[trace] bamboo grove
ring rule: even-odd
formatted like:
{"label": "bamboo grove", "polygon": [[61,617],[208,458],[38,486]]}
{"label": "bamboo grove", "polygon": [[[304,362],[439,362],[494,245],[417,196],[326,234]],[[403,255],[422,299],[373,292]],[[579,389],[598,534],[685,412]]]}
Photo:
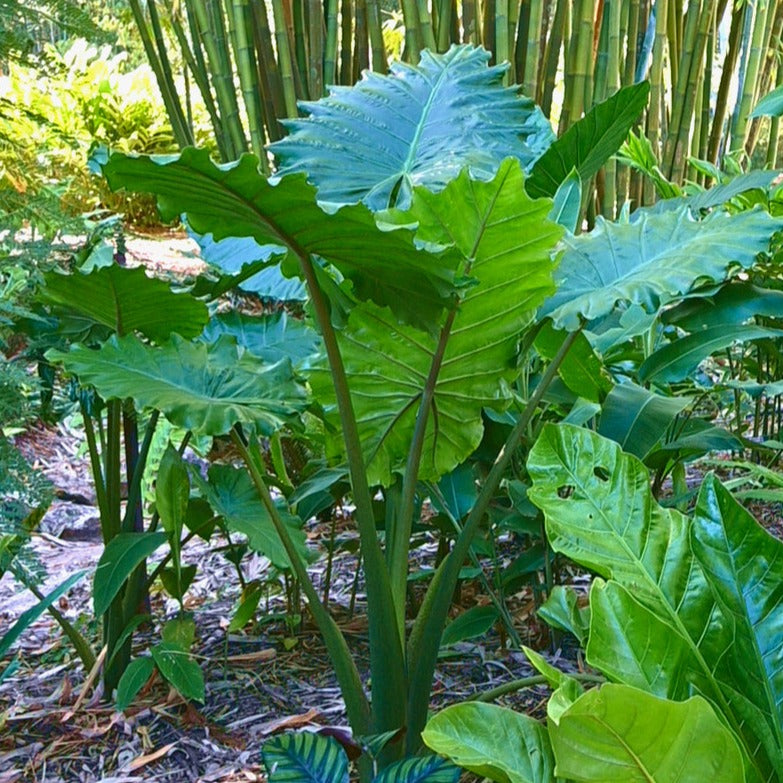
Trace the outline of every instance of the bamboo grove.
{"label": "bamboo grove", "polygon": [[[778,120],[747,119],[757,100],[783,81],[781,42],[783,3],[779,0],[436,0],[400,0],[401,8],[384,8],[388,0],[148,0],[130,0],[133,13],[161,89],[177,142],[183,147],[193,143],[192,118],[188,99],[182,100],[175,85],[178,77],[198,87],[211,120],[219,156],[227,162],[245,151],[255,152],[267,169],[271,165],[263,147],[285,135],[285,119],[297,116],[301,101],[317,100],[333,85],[352,85],[365,69],[386,72],[390,56],[416,63],[423,48],[444,52],[452,43],[471,43],[487,47],[497,62],[509,61],[508,82],[518,84],[523,93],[535,99],[560,134],[595,104],[624,86],[647,78],[651,86],[650,104],[623,164],[613,160],[598,174],[586,204],[588,217],[599,212],[611,218],[628,199],[635,208],[689,180],[704,182],[712,166],[742,163],[744,156],[756,155],[755,163],[778,163]],[[399,52],[392,52],[395,33],[401,44]],[[172,62],[182,63],[182,74],[173,70]]]}

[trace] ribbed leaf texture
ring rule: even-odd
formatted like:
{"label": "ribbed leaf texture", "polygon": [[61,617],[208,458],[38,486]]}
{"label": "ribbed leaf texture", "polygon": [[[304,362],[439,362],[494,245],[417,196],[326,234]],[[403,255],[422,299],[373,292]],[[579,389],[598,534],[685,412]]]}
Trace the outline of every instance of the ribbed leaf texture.
{"label": "ribbed leaf texture", "polygon": [[215,436],[228,433],[235,424],[240,423],[266,434],[278,429],[305,407],[305,392],[294,380],[290,362],[286,360],[272,365],[263,365],[251,357],[240,357],[235,343],[227,337],[210,347],[202,343],[190,343],[174,335],[171,342],[153,348],[130,335],[122,338],[113,336],[96,351],[76,344],[68,352],[52,350],[46,354],[50,361],[62,363],[68,372],[77,375],[82,384],[94,386],[103,398],[133,398],[139,409],[147,407],[160,410],[172,423],[199,434]]}
{"label": "ribbed leaf texture", "polygon": [[[463,461],[479,444],[483,431],[481,412],[486,407],[502,410],[510,401],[509,383],[516,377],[517,343],[522,332],[533,320],[536,308],[551,289],[554,247],[563,229],[547,220],[551,201],[530,199],[525,193],[519,162],[508,159],[491,182],[475,182],[465,172],[438,194],[417,188],[410,211],[387,216],[401,222],[418,223],[417,241],[442,245],[452,242],[461,256],[465,292],[451,324],[447,316],[441,323],[441,334],[431,334],[397,323],[392,312],[366,304],[355,308],[339,337],[371,483],[387,484],[408,455],[420,401],[442,338],[446,344],[425,435],[420,478],[434,481]],[[326,365],[310,375],[315,396],[328,406],[334,394]]]}
{"label": "ribbed leaf texture", "polygon": [[624,685],[607,684],[584,694],[562,713],[556,723],[550,720],[549,727],[559,776],[575,783],[667,783],[706,780],[716,783],[739,783],[744,780],[742,755],[732,734],[722,723],[708,702],[697,696],[682,702],[664,701]]}
{"label": "ribbed leaf texture", "polygon": [[[547,531],[552,547],[611,580],[595,580],[590,595],[591,621],[587,653],[588,661],[613,679],[662,697],[681,700],[698,693],[708,698],[742,742],[749,781],[767,780],[772,769],[781,768],[781,744],[769,729],[769,704],[756,696],[755,682],[767,680],[767,673],[758,669],[757,660],[744,652],[732,665],[738,623],[711,587],[710,571],[717,564],[693,556],[691,540],[703,526],[698,516],[692,521],[675,510],[662,508],[652,498],[647,470],[638,459],[622,453],[618,445],[591,432],[567,425],[547,425],[531,452],[528,465],[534,484],[527,497],[545,512]],[[767,550],[762,557],[762,571],[769,565]]]}
{"label": "ribbed leaf texture", "polygon": [[348,759],[343,749],[334,738],[307,732],[276,736],[264,743],[262,750],[263,760],[267,770],[269,783],[348,783]]}
{"label": "ribbed leaf texture", "polygon": [[228,335],[234,338],[239,345],[266,363],[274,363],[287,358],[296,366],[323,349],[319,335],[302,321],[289,316],[286,311],[282,311],[255,316],[246,315],[235,311],[217,314],[206,326],[202,335],[203,341],[209,343],[216,341],[223,335]]}
{"label": "ribbed leaf texture", "polygon": [[178,156],[134,157],[115,152],[102,167],[111,188],[156,194],[162,217],[169,220],[185,214],[189,226],[199,234],[211,233],[216,242],[228,237],[252,237],[259,245],[278,244],[287,251],[283,266],[286,274],[300,274],[299,259],[302,255],[322,258],[334,265],[354,285],[354,292],[360,299],[371,299],[381,306],[388,305],[398,316],[426,325],[440,313],[452,295],[454,269],[459,260],[450,253],[429,253],[414,246],[412,232],[407,230],[383,231],[378,228],[372,213],[362,205],[347,206],[329,214],[316,203],[316,189],[307,183],[304,175],[286,176],[276,185],[270,184],[258,171],[258,161],[253,155],[245,155],[236,162],[220,166],[211,160],[207,151],[187,148]]}
{"label": "ribbed leaf texture", "polygon": [[637,219],[629,223],[609,223],[600,218],[595,229],[589,233],[564,239],[565,250],[556,274],[557,293],[543,305],[542,314],[550,315],[559,328],[575,329],[582,318],[591,321],[609,314],[618,302],[638,303],[648,312],[655,312],[661,304],[687,292],[697,284],[724,280],[732,262],[748,269],[754,262],[758,254],[767,250],[772,234],[783,227],[783,221],[759,209],[732,215],[716,211],[700,221],[694,220],[685,205],[681,210],[659,213],[639,210]]}
{"label": "ribbed leaf texture", "polygon": [[450,706],[435,715],[427,724],[421,737],[428,747],[482,778],[509,783],[554,783],[554,760],[547,731],[542,724],[526,715],[498,706],[473,701]]}
{"label": "ribbed leaf texture", "polygon": [[410,205],[413,188],[420,185],[437,192],[467,167],[475,179],[491,180],[504,157],[516,157],[527,171],[555,138],[549,123],[530,99],[519,97],[516,88],[504,88],[501,81],[508,66],[486,67],[490,56],[485,50],[466,45],[452,47],[445,55],[423,51],[418,67],[402,63],[392,63],[389,76],[366,71],[355,87],[332,87],[329,96],[317,102],[299,104],[310,117],[286,121],[290,135],[270,147],[280,162],[280,174],[304,172],[317,187],[321,201],[344,204],[362,201],[375,211],[394,206],[405,209]]}
{"label": "ribbed leaf texture", "polygon": [[60,312],[79,316],[86,321],[102,325],[121,335],[137,332],[155,341],[165,341],[173,331],[188,338],[197,336],[209,318],[206,304],[186,294],[174,294],[167,283],[147,276],[143,268],[129,268],[112,265],[96,269],[89,274],[77,272],[68,275],[52,272],[45,274],[45,284],[40,295],[43,300],[56,306]]}
{"label": "ribbed leaf texture", "polygon": [[373,783],[457,783],[460,777],[460,768],[443,759],[432,755],[427,757],[407,759],[393,764],[385,768],[374,778]]}

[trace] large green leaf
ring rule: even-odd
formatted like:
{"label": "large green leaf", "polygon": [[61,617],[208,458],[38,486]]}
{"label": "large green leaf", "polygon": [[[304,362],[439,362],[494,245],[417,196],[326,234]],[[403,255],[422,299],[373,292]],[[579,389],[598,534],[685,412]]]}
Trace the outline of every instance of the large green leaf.
{"label": "large green leaf", "polygon": [[730,330],[723,325],[701,330],[688,335],[676,338],[653,353],[640,365],[638,372],[639,379],[642,383],[652,380],[661,383],[670,383],[684,380],[707,357],[732,345],[736,342],[752,341],[762,339],[779,338],[783,335],[783,331],[752,325],[734,325]]}
{"label": "large green leaf", "polygon": [[225,338],[213,346],[185,341],[175,335],[169,343],[158,347],[148,346],[133,336],[111,338],[96,352],[78,344],[67,352],[51,351],[46,355],[51,361],[62,362],[67,371],[78,376],[82,384],[93,385],[104,398],[133,398],[139,408],[149,407],[160,410],[172,423],[200,434],[219,435],[227,433],[238,422],[267,433],[277,429],[304,406],[304,391],[293,379],[290,363],[283,361],[273,365],[263,365],[251,357],[240,357],[233,342]]}
{"label": "large green leaf", "polygon": [[686,396],[666,397],[632,383],[628,382],[616,386],[609,392],[603,406],[598,431],[601,435],[617,442],[625,451],[638,457],[643,460],[661,440],[676,417],[690,405],[691,400]]}
{"label": "large green leaf", "polygon": [[167,541],[167,535],[162,532],[142,532],[140,533],[120,533],[107,544],[99,560],[95,574],[93,588],[93,601],[95,615],[99,617],[107,610],[129,576],[140,563]]}
{"label": "large green leaf", "polygon": [[270,783],[348,783],[348,759],[344,751],[335,738],[307,732],[281,735],[266,741],[262,748],[262,755]]}
{"label": "large green leaf", "polygon": [[163,219],[173,219],[184,213],[191,228],[201,234],[211,233],[217,242],[227,237],[252,237],[259,245],[276,244],[285,248],[284,271],[299,275],[299,259],[302,255],[317,256],[333,264],[352,283],[358,296],[392,308],[398,313],[423,323],[438,314],[452,294],[453,271],[457,260],[448,253],[432,254],[414,247],[412,232],[405,230],[383,231],[378,228],[371,212],[363,205],[347,206],[329,214],[316,203],[316,189],[307,183],[304,175],[286,176],[275,186],[259,174],[257,158],[246,154],[236,162],[219,166],[211,160],[207,151],[187,148],[178,156],[135,157],[114,153],[102,167],[111,188],[156,194]]}
{"label": "large green leaf", "polygon": [[661,320],[665,323],[672,323],[689,332],[719,326],[728,327],[746,323],[750,319],[756,316],[764,316],[778,318],[783,317],[783,291],[758,287],[748,282],[734,281],[721,287],[717,293],[706,294],[702,297],[694,296],[688,298],[674,308],[664,311]]}
{"label": "large green leaf", "polygon": [[499,783],[554,783],[554,761],[546,729],[537,721],[503,707],[477,702],[465,702],[444,709],[429,720],[422,734],[423,742],[433,750],[473,773]]}
{"label": "large green leaf", "polygon": [[320,336],[302,321],[291,317],[284,311],[256,316],[247,315],[234,311],[219,314],[212,318],[204,330],[201,338],[206,342],[213,342],[226,333],[235,338],[238,344],[246,349],[250,353],[268,363],[274,363],[288,357],[295,366],[317,353],[321,348]]}
{"label": "large green leaf", "polygon": [[367,71],[356,87],[332,87],[329,96],[316,102],[300,104],[310,117],[286,122],[290,135],[271,147],[281,164],[281,174],[304,172],[318,188],[320,200],[335,203],[363,202],[376,211],[391,206],[408,208],[414,187],[420,185],[437,192],[467,167],[474,179],[492,179],[502,159],[513,155],[527,170],[555,138],[550,126],[534,102],[518,95],[516,88],[504,88],[502,82],[507,65],[488,67],[489,52],[469,46],[454,46],[444,55],[423,51],[418,67],[399,62],[392,64],[389,76]]}
{"label": "large green leaf", "polygon": [[637,211],[638,219],[629,223],[609,223],[599,218],[596,228],[590,233],[564,239],[565,251],[555,277],[559,289],[544,305],[542,312],[552,317],[559,328],[575,329],[582,318],[590,321],[608,315],[620,301],[641,304],[649,312],[655,312],[660,305],[707,281],[723,281],[732,262],[748,269],[755,261],[757,254],[767,250],[772,234],[783,226],[783,221],[759,209],[732,215],[716,212],[697,222],[692,218],[686,206],[679,210],[661,213]]}
{"label": "large green leaf", "polygon": [[[591,623],[587,654],[589,662],[614,679],[662,697],[682,700],[697,692],[709,699],[742,740],[752,780],[764,780],[780,759],[780,750],[764,739],[768,732],[757,708],[740,694],[748,674],[726,668],[726,652],[734,643],[734,623],[717,602],[690,547],[690,520],[675,510],[661,508],[652,498],[647,470],[637,458],[622,454],[618,445],[591,432],[569,426],[547,425],[531,452],[528,466],[534,485],[527,495],[544,513],[551,547],[612,580],[605,584],[598,579],[591,590]],[[765,753],[758,748],[761,739]]]}
{"label": "large green leaf", "polygon": [[122,713],[131,704],[138,693],[149,679],[155,668],[153,659],[149,657],[141,657],[130,662],[120,678],[117,688],[116,709]]}
{"label": "large green leaf", "polygon": [[682,702],[665,701],[624,685],[607,684],[584,694],[561,714],[557,723],[550,722],[549,729],[557,765],[557,774],[576,783],[669,783],[704,780],[714,783],[741,783],[745,780],[742,755],[731,732],[724,726],[707,701],[697,696]]}
{"label": "large green leaf", "polygon": [[783,751],[783,613],[780,606],[783,601],[783,543],[768,533],[732,496],[712,474],[704,479],[695,512],[691,538],[694,552],[721,607],[734,620],[735,632],[734,642],[727,652],[726,664],[743,695],[762,712],[774,737],[779,751]]}
{"label": "large green leaf", "polygon": [[[192,475],[194,482],[215,512],[223,518],[229,530],[246,535],[251,548],[267,557],[279,568],[290,568],[290,561],[269,514],[259,497],[248,472],[228,465],[214,465],[209,468],[207,482],[193,470]],[[309,555],[305,542],[306,538],[300,518],[291,515],[281,503],[278,509],[291,538],[303,561],[307,560]]]}
{"label": "large green leaf", "polygon": [[262,298],[278,301],[303,301],[307,299],[306,289],[302,281],[297,278],[285,278],[273,257],[280,254],[283,248],[274,244],[260,245],[251,237],[226,237],[219,241],[215,241],[211,233],[202,236],[191,231],[191,235],[198,244],[202,260],[228,274],[238,274],[248,265],[261,261],[272,262],[270,266],[260,270],[241,282],[238,286],[243,290],[255,294]]}
{"label": "large green leaf", "polygon": [[137,332],[157,342],[165,340],[174,332],[188,338],[198,336],[208,319],[208,312],[205,304],[186,294],[174,294],[167,283],[147,276],[143,267],[127,268],[114,264],[94,270],[89,274],[77,272],[67,275],[52,271],[45,275],[45,285],[40,294],[42,299],[57,306],[59,310],[102,325],[121,335]]}
{"label": "large green leaf", "polygon": [[582,181],[588,180],[618,150],[627,137],[629,131],[646,105],[650,89],[648,81],[623,88],[606,100],[597,104],[581,119],[569,127],[565,134],[555,141],[537,161],[526,184],[527,191],[534,196],[554,196],[559,186],[568,176],[572,168],[576,168]]}
{"label": "large green leaf", "polygon": [[[439,244],[453,243],[463,258],[461,274],[467,282],[452,324],[446,319],[447,340],[426,430],[420,477],[425,480],[436,479],[466,459],[481,441],[483,408],[504,409],[511,399],[508,385],[517,375],[517,345],[521,332],[532,322],[536,308],[551,289],[553,248],[563,229],[546,220],[551,201],[530,199],[524,192],[522,172],[517,161],[505,161],[491,182],[475,182],[465,172],[438,194],[417,188],[410,212],[389,214],[389,219],[418,223],[417,241]],[[355,308],[339,337],[371,482],[386,483],[407,458],[419,404],[441,337],[398,324],[390,311],[367,304]],[[310,376],[316,398],[327,404],[334,394],[326,366]]]}

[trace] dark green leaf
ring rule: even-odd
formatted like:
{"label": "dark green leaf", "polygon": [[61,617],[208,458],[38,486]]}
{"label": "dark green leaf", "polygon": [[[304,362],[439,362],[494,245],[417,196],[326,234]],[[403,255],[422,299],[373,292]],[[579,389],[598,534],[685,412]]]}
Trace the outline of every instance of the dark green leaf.
{"label": "dark green leaf", "polygon": [[416,185],[439,192],[466,167],[474,179],[491,180],[504,157],[515,157],[527,170],[555,138],[541,111],[529,99],[520,97],[516,88],[504,88],[502,82],[507,66],[487,67],[489,52],[470,46],[453,46],[445,55],[423,51],[418,67],[399,62],[391,64],[389,76],[367,71],[356,87],[331,87],[329,96],[316,102],[300,104],[310,117],[286,122],[290,135],[270,147],[281,163],[280,173],[304,172],[317,185],[321,201],[336,203],[364,202],[376,211],[395,205],[406,210]]}
{"label": "dark green leaf", "polygon": [[[431,499],[436,510],[441,511],[447,510],[455,520],[459,521],[467,515],[473,506],[478,495],[478,489],[471,465],[466,463],[457,467],[452,471],[441,478],[437,485],[441,496],[436,496]],[[445,508],[441,502],[442,497]]]}
{"label": "dark green leaf", "polygon": [[80,345],[72,346],[70,352],[48,351],[50,361],[63,363],[67,371],[76,374],[82,384],[93,385],[104,398],[133,398],[139,408],[159,409],[172,423],[200,434],[217,435],[228,433],[237,422],[269,433],[277,429],[305,406],[304,391],[294,380],[290,364],[286,361],[265,367],[251,357],[239,357],[236,345],[227,339],[209,347],[202,343],[189,343],[176,336],[164,346],[151,347],[132,336],[121,338],[111,337],[97,352]]}
{"label": "dark green leaf", "polygon": [[262,748],[262,756],[267,772],[269,783],[348,783],[348,759],[343,749],[334,738],[307,732],[277,736],[265,742]]}
{"label": "dark green leaf", "polygon": [[192,659],[187,651],[182,649],[179,645],[168,642],[163,642],[151,648],[151,654],[162,676],[185,698],[204,703],[205,689],[203,672],[196,662]]}
{"label": "dark green leaf", "polygon": [[688,397],[666,397],[629,382],[614,387],[605,400],[598,430],[600,434],[617,442],[625,451],[643,459],[651,452],[664,436],[672,422],[691,403]]}
{"label": "dark green leaf", "polygon": [[169,539],[167,534],[162,532],[144,532],[140,533],[121,533],[114,537],[106,546],[96,568],[93,590],[94,613],[98,618],[105,613],[129,576],[138,565]]}
{"label": "dark green leaf", "polygon": [[[227,465],[212,465],[209,470],[207,482],[193,472],[194,481],[217,514],[223,517],[229,530],[246,535],[252,549],[265,555],[279,568],[290,568],[290,561],[271,519],[258,494],[247,471]],[[281,500],[278,510],[302,559],[307,562],[309,554],[305,543],[306,539],[301,520],[288,512]]]}
{"label": "dark green leaf", "polygon": [[573,588],[556,585],[547,599],[537,610],[537,614],[551,626],[570,633],[576,637],[583,648],[586,644],[588,638],[590,619],[590,610],[589,605],[579,606],[579,597]]}
{"label": "dark green leaf", "polygon": [[472,607],[461,614],[445,627],[441,640],[441,646],[446,647],[468,639],[472,639],[484,635],[499,619],[498,609],[493,605]]}
{"label": "dark green leaf", "polygon": [[450,300],[455,259],[449,254],[433,254],[415,248],[410,230],[383,231],[378,228],[371,212],[362,205],[344,207],[329,214],[317,204],[315,188],[308,184],[304,175],[287,176],[273,186],[259,174],[257,158],[247,154],[234,163],[219,166],[212,162],[207,151],[187,148],[179,156],[133,157],[115,153],[104,166],[104,174],[112,187],[156,194],[163,219],[178,217],[185,212],[190,226],[199,233],[211,232],[217,241],[229,237],[251,237],[261,245],[275,243],[288,249],[283,271],[299,274],[299,254],[323,258],[335,266],[353,285],[358,296],[392,308],[401,316],[427,325]]}
{"label": "dark green leaf", "polygon": [[228,627],[228,632],[232,632],[243,629],[254,615],[264,591],[261,583],[256,581],[249,584],[243,591]]}
{"label": "dark green leaf", "polygon": [[137,332],[157,342],[165,341],[173,331],[187,338],[198,336],[209,318],[206,305],[187,294],[174,294],[167,283],[147,276],[143,267],[129,268],[114,264],[86,274],[78,272],[67,275],[55,272],[47,273],[41,295],[44,300],[56,305],[64,311],[74,313],[93,322],[107,327],[121,335]]}
{"label": "dark green leaf", "polygon": [[155,668],[153,659],[149,657],[143,657],[131,661],[123,673],[117,686],[116,709],[120,712],[125,711],[131,704],[139,692],[149,679]]}
{"label": "dark green leaf", "polygon": [[574,167],[584,183],[620,148],[647,103],[650,87],[648,82],[642,82],[621,89],[605,101],[597,104],[582,118],[569,127],[565,133],[551,145],[536,163],[526,184],[527,191],[533,196],[553,196]]}
{"label": "dark green leaf", "polygon": [[160,574],[161,583],[170,596],[178,600],[182,600],[187,590],[191,584],[197,572],[197,566],[194,564],[182,566],[178,569],[173,567],[168,567],[163,569]]}
{"label": "dark green leaf", "polygon": [[678,338],[658,349],[643,362],[638,371],[639,381],[644,382],[654,380],[659,383],[671,383],[683,380],[705,359],[714,353],[730,346],[735,343],[783,336],[783,331],[752,325],[735,325],[729,330],[724,326],[711,327]]}

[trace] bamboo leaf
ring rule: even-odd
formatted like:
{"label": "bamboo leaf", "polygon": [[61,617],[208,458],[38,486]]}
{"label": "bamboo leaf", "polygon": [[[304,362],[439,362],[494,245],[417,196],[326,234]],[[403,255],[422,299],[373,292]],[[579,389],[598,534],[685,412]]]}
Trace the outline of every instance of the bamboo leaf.
{"label": "bamboo leaf", "polygon": [[502,160],[512,155],[527,170],[555,138],[550,126],[532,100],[519,97],[515,88],[503,88],[504,66],[487,67],[489,52],[468,45],[454,46],[444,55],[423,51],[418,67],[399,62],[392,65],[388,76],[366,72],[360,82],[353,88],[334,87],[326,99],[301,105],[309,115],[308,119],[287,121],[289,136],[271,147],[280,162],[281,174],[304,172],[318,188],[320,200],[333,203],[363,202],[376,211],[392,206],[407,209],[416,185],[439,192],[467,166],[473,178],[485,180],[493,178]]}

